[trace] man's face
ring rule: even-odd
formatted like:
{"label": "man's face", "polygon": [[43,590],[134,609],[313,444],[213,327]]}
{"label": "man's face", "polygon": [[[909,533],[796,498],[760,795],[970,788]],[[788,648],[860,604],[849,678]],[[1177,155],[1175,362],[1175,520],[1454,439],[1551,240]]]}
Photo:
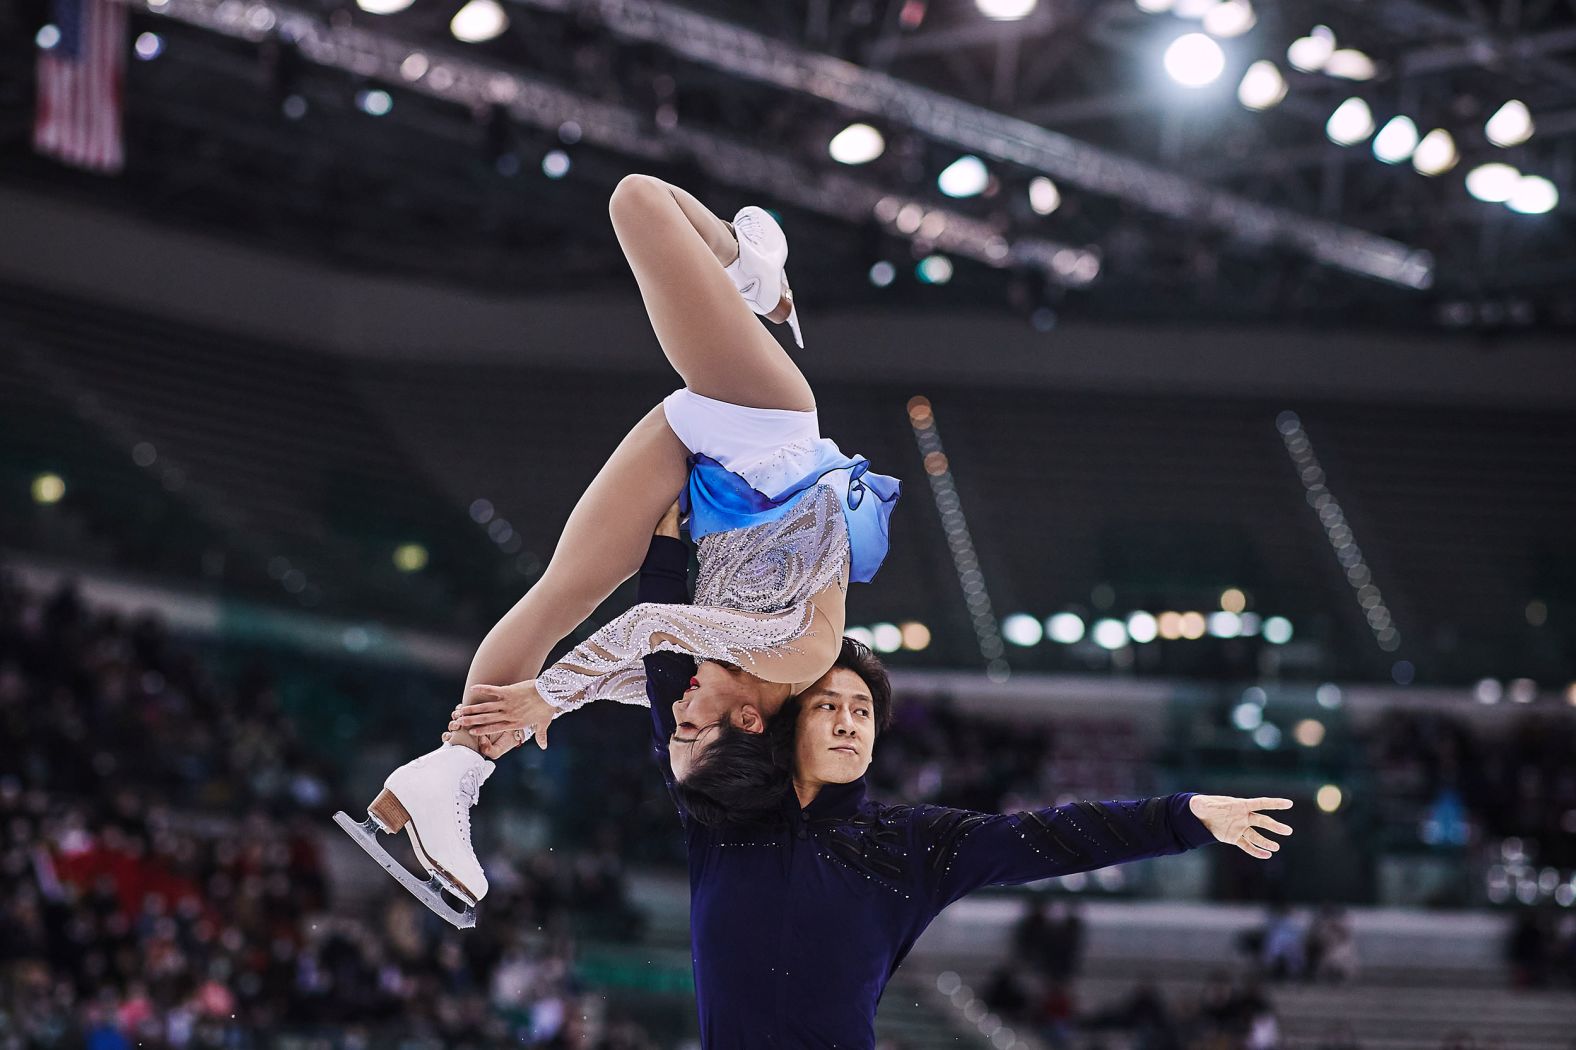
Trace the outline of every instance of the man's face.
{"label": "man's face", "polygon": [[795,763],[795,778],[804,783],[831,784],[848,783],[864,775],[872,759],[876,730],[874,702],[863,679],[854,671],[841,667],[835,667],[801,694],[797,725]]}
{"label": "man's face", "polygon": [[682,698],[674,703],[673,711],[676,728],[669,741],[670,764],[676,779],[682,783],[717,735],[719,726],[725,720],[746,731],[759,733],[764,730],[763,705],[768,691],[786,692],[786,687],[773,686],[730,665],[703,660]]}

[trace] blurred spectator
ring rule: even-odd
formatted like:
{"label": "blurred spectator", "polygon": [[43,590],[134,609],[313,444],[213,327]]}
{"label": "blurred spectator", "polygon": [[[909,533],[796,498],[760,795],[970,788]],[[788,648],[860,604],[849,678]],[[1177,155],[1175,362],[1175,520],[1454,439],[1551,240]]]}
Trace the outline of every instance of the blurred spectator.
{"label": "blurred spectator", "polygon": [[1306,964],[1306,947],[1303,928],[1288,907],[1277,904],[1272,907],[1263,932],[1260,960],[1263,973],[1273,980],[1301,977]]}
{"label": "blurred spectator", "polygon": [[1310,925],[1307,936],[1307,973],[1313,980],[1347,983],[1355,978],[1358,968],[1357,948],[1349,917],[1344,909],[1332,904],[1323,905]]}

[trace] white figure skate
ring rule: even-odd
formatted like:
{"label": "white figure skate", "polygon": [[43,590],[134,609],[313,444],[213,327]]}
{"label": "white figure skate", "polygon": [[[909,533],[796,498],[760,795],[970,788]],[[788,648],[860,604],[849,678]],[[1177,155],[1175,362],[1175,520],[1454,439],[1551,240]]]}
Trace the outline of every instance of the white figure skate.
{"label": "white figure skate", "polygon": [[[487,880],[471,846],[469,809],[476,803],[480,787],[495,768],[495,764],[467,747],[447,744],[396,769],[386,780],[384,788],[368,808],[369,819],[359,823],[341,810],[333,819],[383,868],[430,909],[459,929],[475,926],[475,905],[487,893]],[[377,832],[393,834],[404,828],[418,860],[431,876],[423,883],[380,845]],[[463,910],[453,908],[439,892],[445,889],[465,904]]]}
{"label": "white figure skate", "polygon": [[802,350],[803,342],[793,297],[784,272],[788,249],[785,234],[770,214],[758,206],[746,206],[737,213],[732,224],[739,250],[739,258],[724,268],[753,311],[776,323],[788,322],[796,343]]}

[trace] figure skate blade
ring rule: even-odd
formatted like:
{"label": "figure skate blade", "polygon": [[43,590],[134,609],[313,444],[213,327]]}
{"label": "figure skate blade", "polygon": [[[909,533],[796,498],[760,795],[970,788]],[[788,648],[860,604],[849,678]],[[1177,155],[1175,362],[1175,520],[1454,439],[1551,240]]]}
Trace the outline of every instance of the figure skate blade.
{"label": "figure skate blade", "polygon": [[334,820],[357,844],[395,879],[433,912],[458,929],[472,928],[477,924],[474,905],[457,910],[442,897],[441,884],[435,877],[422,881],[384,849],[377,839],[380,829],[371,817],[360,823],[342,811],[334,814]]}

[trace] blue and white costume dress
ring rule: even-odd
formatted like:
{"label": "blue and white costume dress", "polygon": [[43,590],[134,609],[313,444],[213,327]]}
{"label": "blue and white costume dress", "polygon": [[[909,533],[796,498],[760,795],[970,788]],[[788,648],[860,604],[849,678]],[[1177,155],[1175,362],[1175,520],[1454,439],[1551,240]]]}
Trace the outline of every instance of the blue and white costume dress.
{"label": "blue and white costume dress", "polygon": [[690,537],[698,544],[699,574],[694,605],[638,604],[600,629],[537,678],[538,692],[563,713],[596,699],[647,705],[643,656],[673,651],[733,664],[767,681],[807,686],[830,668],[841,639],[829,637],[835,626],[812,600],[831,587],[872,580],[888,549],[888,519],[901,491],[898,480],[872,471],[868,459],[847,455],[819,433],[817,412],[746,408],[680,389],[663,401],[667,422],[691,454],[691,469],[680,507],[688,513]]}

